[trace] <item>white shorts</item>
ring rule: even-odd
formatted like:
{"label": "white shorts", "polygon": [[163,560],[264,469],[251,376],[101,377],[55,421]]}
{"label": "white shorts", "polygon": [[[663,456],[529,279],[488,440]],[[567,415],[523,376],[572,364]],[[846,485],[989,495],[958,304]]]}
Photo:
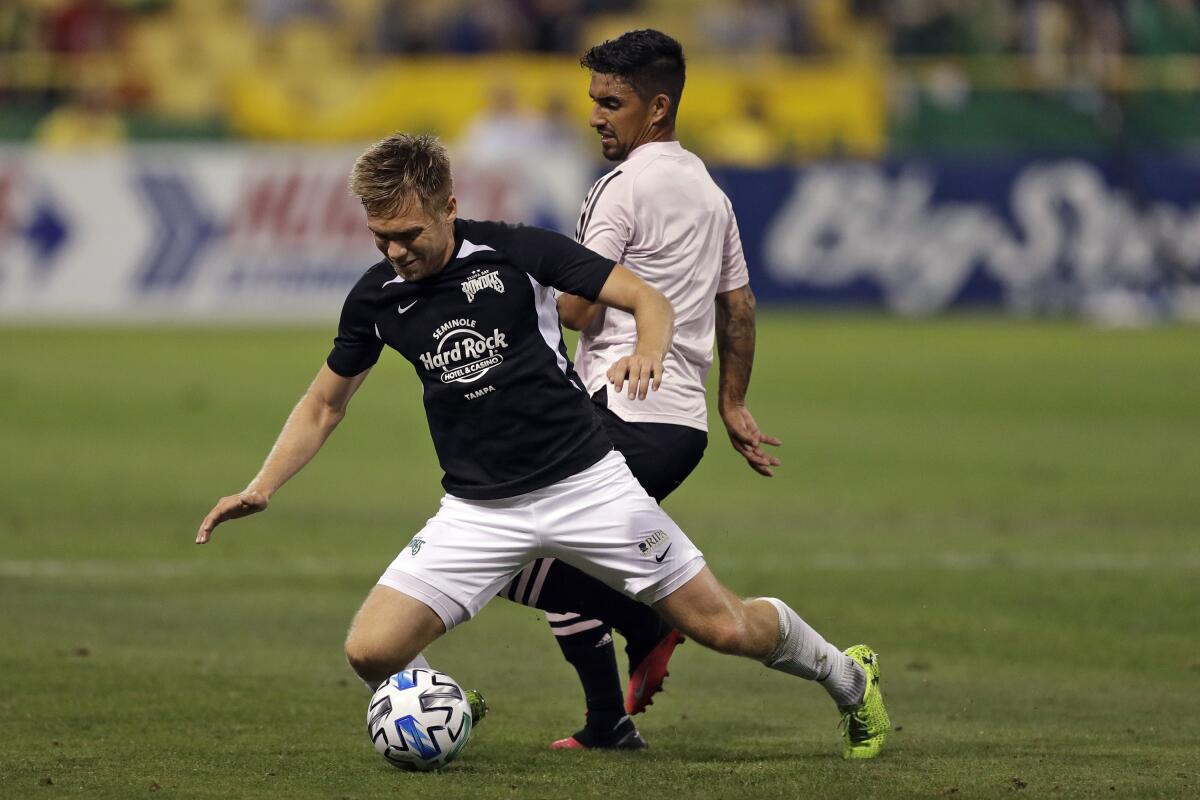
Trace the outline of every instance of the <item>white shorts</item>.
{"label": "white shorts", "polygon": [[422,601],[440,616],[448,629],[475,616],[514,575],[536,557],[559,558],[642,602],[653,603],[675,591],[704,568],[703,554],[636,481],[621,454],[614,450],[590,467],[555,484],[516,497],[493,500],[471,500],[445,495],[437,513],[400,553],[380,578],[379,583]]}

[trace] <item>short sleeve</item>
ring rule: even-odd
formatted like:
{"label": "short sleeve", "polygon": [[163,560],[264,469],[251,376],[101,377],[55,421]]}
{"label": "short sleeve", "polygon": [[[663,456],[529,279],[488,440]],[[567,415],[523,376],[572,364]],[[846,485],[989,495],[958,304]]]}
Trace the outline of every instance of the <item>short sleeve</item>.
{"label": "short sleeve", "polygon": [[725,197],[725,203],[728,217],[723,245],[720,277],[717,290],[718,293],[728,292],[749,284],[748,270],[742,247],[738,225],[729,200]]}
{"label": "short sleeve", "polygon": [[632,206],[633,194],[629,187],[630,177],[618,171],[598,182],[585,201],[577,233],[577,241],[597,253],[618,262],[623,261],[629,242],[633,239],[635,215]]}
{"label": "short sleeve", "polygon": [[326,362],[332,371],[343,377],[354,377],[375,365],[381,353],[383,342],[376,334],[368,302],[355,290],[349,294],[344,304],[334,344]]}
{"label": "short sleeve", "polygon": [[615,260],[596,253],[565,236],[551,231],[533,227],[519,227],[514,229],[510,257],[540,284],[593,301],[597,298],[615,265]]}

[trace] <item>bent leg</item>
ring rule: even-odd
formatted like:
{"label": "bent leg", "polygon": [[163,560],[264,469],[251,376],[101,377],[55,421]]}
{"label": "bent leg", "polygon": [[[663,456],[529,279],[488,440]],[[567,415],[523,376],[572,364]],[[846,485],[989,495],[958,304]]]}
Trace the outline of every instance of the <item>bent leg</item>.
{"label": "bent leg", "polygon": [[346,656],[351,666],[363,681],[371,685],[377,685],[418,657],[421,651],[445,632],[446,627],[440,616],[430,607],[417,599],[384,585],[376,585],[368,595],[355,617],[345,643]]}

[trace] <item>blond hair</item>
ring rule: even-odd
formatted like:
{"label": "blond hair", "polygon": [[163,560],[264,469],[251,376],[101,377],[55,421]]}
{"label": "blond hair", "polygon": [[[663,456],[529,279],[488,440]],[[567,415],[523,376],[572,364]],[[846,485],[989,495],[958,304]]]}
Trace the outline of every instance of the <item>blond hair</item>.
{"label": "blond hair", "polygon": [[371,146],[357,159],[350,175],[349,186],[352,192],[359,197],[368,214],[375,216],[386,216],[396,213],[413,197],[419,200],[427,212],[433,214],[445,208],[453,189],[449,157],[445,148],[435,136],[395,133]]}

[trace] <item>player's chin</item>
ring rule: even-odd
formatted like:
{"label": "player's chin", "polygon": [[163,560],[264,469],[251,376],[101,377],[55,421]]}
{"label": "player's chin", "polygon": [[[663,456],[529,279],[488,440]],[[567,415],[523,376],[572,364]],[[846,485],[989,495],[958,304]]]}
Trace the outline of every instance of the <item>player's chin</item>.
{"label": "player's chin", "polygon": [[426,276],[419,261],[415,260],[403,265],[397,265],[393,262],[394,272],[406,281],[416,281]]}

